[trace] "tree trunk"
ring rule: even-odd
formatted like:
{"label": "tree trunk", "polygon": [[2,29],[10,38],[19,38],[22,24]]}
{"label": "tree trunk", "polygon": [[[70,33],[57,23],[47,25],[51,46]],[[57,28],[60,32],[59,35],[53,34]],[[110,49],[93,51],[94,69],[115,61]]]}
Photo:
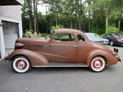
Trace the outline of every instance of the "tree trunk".
{"label": "tree trunk", "polygon": [[29,2],[29,11],[30,9],[29,16],[29,30],[30,30],[34,29],[32,27],[33,16],[32,18],[32,5],[31,0],[27,1]]}
{"label": "tree trunk", "polygon": [[57,21],[57,15],[58,15],[56,10],[56,26],[58,24]]}
{"label": "tree trunk", "polygon": [[[90,9],[89,11],[89,25],[88,23],[89,29],[89,33],[90,31],[90,25],[91,27],[90,20]],[[90,3],[91,3],[89,0],[88,4],[90,7]]]}
{"label": "tree trunk", "polygon": [[105,12],[106,20],[106,34],[107,32],[108,22],[109,12],[107,7]]}
{"label": "tree trunk", "polygon": [[75,29],[77,29],[77,22],[75,20]]}
{"label": "tree trunk", "polygon": [[56,25],[58,25],[58,12],[57,3],[56,6]]}
{"label": "tree trunk", "polygon": [[121,20],[121,16],[120,14],[118,21],[118,27],[120,33],[120,28]]}
{"label": "tree trunk", "polygon": [[37,7],[38,3],[37,1],[36,4],[36,32],[39,33],[38,21]]}
{"label": "tree trunk", "polygon": [[108,16],[106,16],[106,33],[107,33],[108,21]]}
{"label": "tree trunk", "polygon": [[71,30],[72,28],[73,23],[72,25],[72,19],[71,22]]}
{"label": "tree trunk", "polygon": [[78,13],[78,18],[79,30],[81,30],[81,26],[80,19],[80,13]]}
{"label": "tree trunk", "polygon": [[35,37],[37,35],[36,28],[36,9],[35,0],[33,0],[34,12],[34,29]]}
{"label": "tree trunk", "polygon": [[89,31],[90,33],[90,29],[91,23],[90,25],[91,22],[89,18]]}

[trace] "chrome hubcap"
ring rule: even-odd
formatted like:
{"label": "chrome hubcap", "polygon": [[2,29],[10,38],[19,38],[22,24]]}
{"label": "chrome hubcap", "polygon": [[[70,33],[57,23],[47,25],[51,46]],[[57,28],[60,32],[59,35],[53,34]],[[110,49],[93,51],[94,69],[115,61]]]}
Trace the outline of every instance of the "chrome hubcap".
{"label": "chrome hubcap", "polygon": [[110,43],[111,47],[113,44],[112,40]]}
{"label": "chrome hubcap", "polygon": [[94,65],[96,66],[94,67],[100,67],[101,64],[100,61],[96,61]]}
{"label": "chrome hubcap", "polygon": [[25,63],[22,61],[21,60],[18,64],[18,67],[21,68],[25,67]]}

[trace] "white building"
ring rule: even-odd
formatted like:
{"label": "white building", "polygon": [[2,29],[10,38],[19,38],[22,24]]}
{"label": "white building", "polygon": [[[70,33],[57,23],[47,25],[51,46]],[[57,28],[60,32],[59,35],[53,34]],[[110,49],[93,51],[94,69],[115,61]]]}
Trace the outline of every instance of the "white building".
{"label": "white building", "polygon": [[21,12],[21,6],[24,2],[24,0],[0,0],[0,57],[3,58],[4,58],[6,54],[5,51],[8,48],[14,48],[15,41],[17,38],[21,38],[22,36],[22,27]]}

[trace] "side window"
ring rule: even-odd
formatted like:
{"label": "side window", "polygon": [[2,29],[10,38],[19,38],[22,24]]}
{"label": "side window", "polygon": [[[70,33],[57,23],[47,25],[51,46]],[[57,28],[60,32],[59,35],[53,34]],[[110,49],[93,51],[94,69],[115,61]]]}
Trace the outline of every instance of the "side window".
{"label": "side window", "polygon": [[107,37],[111,37],[110,33],[109,35],[108,33]]}
{"label": "side window", "polygon": [[61,34],[57,34],[54,39],[56,41],[75,41],[75,38],[73,34],[65,33],[59,33]]}
{"label": "side window", "polygon": [[107,34],[103,36],[103,37],[107,37]]}
{"label": "side window", "polygon": [[85,41],[84,37],[81,35],[77,35],[78,41],[82,42]]}
{"label": "side window", "polygon": [[107,34],[103,37],[112,37],[108,34]]}

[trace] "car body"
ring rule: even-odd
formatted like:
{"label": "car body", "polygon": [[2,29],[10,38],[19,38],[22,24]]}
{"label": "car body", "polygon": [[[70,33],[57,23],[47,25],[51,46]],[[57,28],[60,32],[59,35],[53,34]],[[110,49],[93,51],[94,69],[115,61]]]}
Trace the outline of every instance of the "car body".
{"label": "car body", "polygon": [[103,38],[110,40],[109,41],[109,45],[113,46],[114,45],[118,45],[123,46],[123,35],[121,33],[117,33],[111,32],[113,33],[109,33],[103,36]]}
{"label": "car body", "polygon": [[100,43],[104,45],[108,45],[108,43],[109,43],[107,39],[101,38],[95,33],[85,33],[85,34],[88,38],[89,40],[94,41]]}
{"label": "car body", "polygon": [[[15,71],[19,73],[23,73],[28,71],[32,68],[30,67],[88,67],[93,71],[98,72],[102,71],[105,67],[106,64],[111,65],[117,64],[118,60],[115,56],[118,55],[115,53],[115,54],[109,49],[105,46],[95,42],[89,40],[86,35],[82,32],[78,30],[72,29],[56,29],[52,34],[50,39],[17,39],[15,43],[15,51],[12,52],[9,57],[9,61],[12,61],[12,67]],[[115,52],[119,52],[118,51],[116,48],[115,51]]]}

